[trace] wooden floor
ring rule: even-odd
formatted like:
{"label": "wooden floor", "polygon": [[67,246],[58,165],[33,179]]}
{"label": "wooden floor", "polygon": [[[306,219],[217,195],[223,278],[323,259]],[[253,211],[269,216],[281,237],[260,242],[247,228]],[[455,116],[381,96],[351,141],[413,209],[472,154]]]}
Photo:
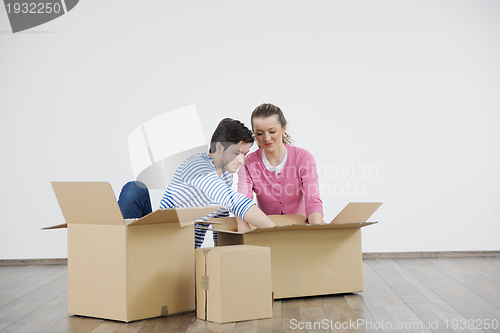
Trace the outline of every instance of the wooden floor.
{"label": "wooden floor", "polygon": [[194,313],[139,321],[127,324],[118,322],[67,315],[67,266],[58,265],[0,266],[0,332],[92,332],[96,333],[115,332],[318,332],[500,332],[500,257],[473,257],[469,258],[404,259],[364,259],[364,292],[357,294],[348,294],[274,301],[274,318],[220,325],[196,319]]}

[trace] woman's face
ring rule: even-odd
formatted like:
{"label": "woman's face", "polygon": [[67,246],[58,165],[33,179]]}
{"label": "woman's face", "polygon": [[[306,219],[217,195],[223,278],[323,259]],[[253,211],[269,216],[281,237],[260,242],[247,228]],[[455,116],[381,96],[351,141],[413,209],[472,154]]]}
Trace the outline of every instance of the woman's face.
{"label": "woman's face", "polygon": [[274,115],[266,118],[258,117],[260,118],[254,118],[252,123],[255,137],[259,146],[267,152],[272,152],[278,147],[282,145],[282,138],[285,131],[287,127],[282,127],[278,120],[278,115]]}

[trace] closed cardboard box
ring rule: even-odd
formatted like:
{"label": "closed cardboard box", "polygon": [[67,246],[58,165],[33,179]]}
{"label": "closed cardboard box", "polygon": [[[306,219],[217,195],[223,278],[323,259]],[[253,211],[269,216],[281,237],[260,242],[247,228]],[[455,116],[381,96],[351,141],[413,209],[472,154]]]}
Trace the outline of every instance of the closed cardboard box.
{"label": "closed cardboard box", "polygon": [[46,228],[51,229],[68,227],[68,313],[73,314],[128,322],[142,319],[186,312],[195,310],[194,228],[192,224],[194,220],[220,208],[214,207],[158,210],[140,219],[124,220],[109,183],[97,182],[76,182],[52,183],[57,198],[67,224]]}
{"label": "closed cardboard box", "polygon": [[263,247],[243,245],[231,246],[196,249],[196,255],[197,317],[201,319],[221,323],[268,318],[273,316],[272,306],[273,300],[271,288],[271,259],[269,247]]}
{"label": "closed cardboard box", "polygon": [[377,222],[366,222],[371,215],[377,210],[381,203],[368,203],[349,203],[336,218],[329,223],[314,225],[306,224],[304,215],[298,214],[269,216],[278,226],[270,228],[259,228],[243,233],[237,232],[237,225],[234,218],[211,219],[213,225],[218,231],[218,246],[242,244],[267,247],[271,247],[272,288],[275,299],[329,294],[359,292],[363,291],[362,250],[361,243],[361,228]]}

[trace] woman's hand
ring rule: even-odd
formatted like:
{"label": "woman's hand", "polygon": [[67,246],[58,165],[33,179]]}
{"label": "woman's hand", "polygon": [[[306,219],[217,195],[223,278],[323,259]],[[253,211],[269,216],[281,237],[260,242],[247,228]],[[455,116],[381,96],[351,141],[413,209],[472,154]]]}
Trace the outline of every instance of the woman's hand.
{"label": "woman's hand", "polygon": [[311,213],[308,217],[308,220],[309,224],[319,224],[324,223],[323,220],[323,215],[319,212],[313,212],[315,213]]}

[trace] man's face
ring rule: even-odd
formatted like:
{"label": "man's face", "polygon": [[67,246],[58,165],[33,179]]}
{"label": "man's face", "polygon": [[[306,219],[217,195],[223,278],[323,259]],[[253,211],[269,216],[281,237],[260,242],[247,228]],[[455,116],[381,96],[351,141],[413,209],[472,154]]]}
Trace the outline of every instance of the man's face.
{"label": "man's face", "polygon": [[241,142],[237,144],[234,144],[223,150],[221,159],[222,163],[224,169],[234,174],[242,164],[243,165],[246,154],[248,153],[252,143]]}

